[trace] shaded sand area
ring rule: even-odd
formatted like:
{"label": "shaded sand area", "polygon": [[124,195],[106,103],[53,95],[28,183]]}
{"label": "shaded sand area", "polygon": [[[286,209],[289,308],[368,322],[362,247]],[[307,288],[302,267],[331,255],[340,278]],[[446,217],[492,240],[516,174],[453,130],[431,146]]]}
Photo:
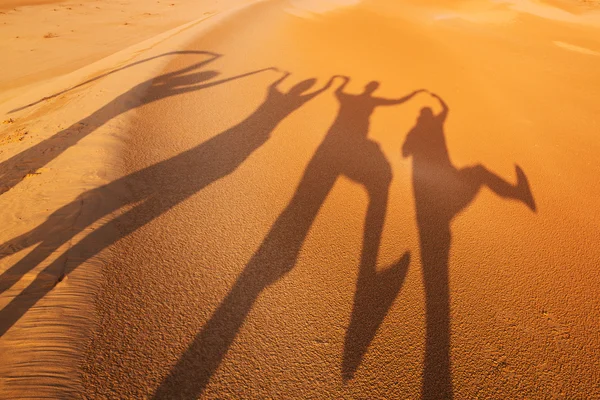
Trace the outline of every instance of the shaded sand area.
{"label": "shaded sand area", "polygon": [[[516,0],[507,2],[351,0],[258,2],[221,19],[210,19],[169,33],[112,56],[44,87],[44,95],[11,99],[2,106],[10,118],[3,176],[6,228],[3,232],[0,356],[10,362],[0,366],[0,397],[22,397],[33,387],[50,397],[186,399],[201,398],[410,398],[600,398],[599,212],[600,96],[600,15],[594,7]],[[28,143],[20,133],[51,116],[56,123]]]}
{"label": "shaded sand area", "polygon": [[[100,203],[111,200],[112,194],[101,200],[79,196],[88,190],[117,178],[122,168],[119,156],[131,111],[139,104],[139,98],[170,58],[176,57],[184,44],[211,24],[217,24],[227,13],[204,13],[212,8],[204,2],[197,2],[185,18],[195,20],[162,33],[164,26],[157,25],[149,39],[124,49],[116,43],[110,44],[114,54],[66,74],[0,94],[0,202],[3,212],[0,216],[1,255],[0,278],[0,399],[77,398],[81,394],[79,365],[94,322],[93,305],[94,295],[100,281],[104,255],[80,265],[81,257],[69,248],[94,228],[85,224],[87,215],[94,215]],[[65,59],[76,60],[82,39],[65,45]],[[74,236],[54,247],[63,232],[72,232]],[[241,2],[220,2],[228,10]],[[21,69],[24,77],[32,71],[24,64]],[[13,65],[3,58],[1,64],[7,70]]]}

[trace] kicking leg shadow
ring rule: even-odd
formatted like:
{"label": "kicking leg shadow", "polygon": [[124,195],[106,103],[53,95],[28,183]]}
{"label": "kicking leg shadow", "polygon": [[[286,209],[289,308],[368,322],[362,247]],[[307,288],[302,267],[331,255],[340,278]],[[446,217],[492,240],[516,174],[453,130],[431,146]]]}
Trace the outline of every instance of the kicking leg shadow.
{"label": "kicking leg shadow", "polygon": [[527,178],[520,167],[516,166],[517,183],[513,185],[481,165],[477,165],[458,169],[451,162],[445,139],[444,125],[449,109],[445,102],[438,95],[432,94],[440,103],[442,110],[437,116],[429,107],[423,108],[415,126],[407,135],[402,150],[403,157],[412,156],[412,172],[417,224],[419,232],[422,268],[425,288],[426,316],[426,330],[424,368],[422,386],[422,399],[453,399],[452,365],[451,360],[451,316],[449,278],[449,257],[452,239],[451,223],[456,216],[469,207],[482,187],[486,186],[500,198],[521,202],[533,211],[537,209]]}
{"label": "kicking leg shadow", "polygon": [[458,171],[458,177],[457,181],[465,183],[473,188],[473,192],[468,195],[463,197],[465,204],[461,205],[461,209],[469,204],[482,186],[486,186],[501,198],[516,200],[521,202],[533,211],[536,212],[536,204],[527,178],[521,167],[515,164],[515,170],[517,181],[514,185],[507,182],[486,168],[482,165],[463,168]]}

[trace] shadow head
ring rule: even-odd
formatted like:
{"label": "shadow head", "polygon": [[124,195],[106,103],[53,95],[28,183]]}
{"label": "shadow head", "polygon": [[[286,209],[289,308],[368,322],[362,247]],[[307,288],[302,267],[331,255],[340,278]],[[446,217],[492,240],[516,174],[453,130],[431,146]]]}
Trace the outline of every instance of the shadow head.
{"label": "shadow head", "polygon": [[367,94],[371,94],[373,93],[379,88],[380,84],[378,81],[370,81],[365,87],[364,93]]}
{"label": "shadow head", "polygon": [[294,95],[300,95],[308,90],[315,85],[315,84],[317,80],[315,78],[311,78],[302,81],[298,83],[291,88],[288,93]]}
{"label": "shadow head", "polygon": [[420,113],[418,119],[419,122],[423,122],[428,121],[434,119],[434,115],[433,111],[431,107],[423,107],[420,111]]}

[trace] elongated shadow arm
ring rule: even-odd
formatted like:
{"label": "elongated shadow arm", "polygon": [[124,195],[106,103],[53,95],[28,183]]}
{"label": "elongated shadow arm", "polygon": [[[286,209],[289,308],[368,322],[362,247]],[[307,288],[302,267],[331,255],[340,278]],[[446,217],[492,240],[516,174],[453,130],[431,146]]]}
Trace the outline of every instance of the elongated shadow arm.
{"label": "elongated shadow arm", "polygon": [[190,71],[196,70],[201,68],[207,64],[212,62],[223,56],[215,53],[206,53],[213,56],[206,60],[200,61],[180,70],[175,71],[163,74],[153,79],[153,82],[163,82],[168,81],[168,79],[174,76],[182,75]]}
{"label": "elongated shadow arm", "polygon": [[436,94],[432,93],[431,95],[437,99],[440,103],[442,110],[436,117],[440,122],[444,122],[447,117],[449,109],[447,105],[441,97]]}
{"label": "elongated shadow arm", "polygon": [[204,89],[215,86],[232,81],[253,75],[266,71],[271,70],[276,70],[272,67],[268,68],[265,68],[258,70],[219,80],[204,84],[194,85],[175,89],[169,90],[165,97],[193,91],[198,90]]}
{"label": "elongated shadow arm", "polygon": [[322,93],[331,87],[336,77],[334,76],[330,78],[330,79],[322,88],[315,91],[311,93],[305,95],[301,97],[307,101],[313,98]]}
{"label": "elongated shadow arm", "polygon": [[[275,81],[268,87],[268,91],[270,92],[277,91],[277,86],[280,84],[291,75],[291,73],[286,71],[280,78]],[[276,70],[274,67],[273,70]]]}
{"label": "elongated shadow arm", "polygon": [[409,100],[417,94],[424,91],[424,89],[420,89],[413,92],[408,95],[401,98],[396,99],[376,98],[376,103],[379,105],[398,105],[403,103]]}
{"label": "elongated shadow arm", "polygon": [[343,83],[336,89],[335,93],[338,97],[344,94],[344,90],[349,82],[350,78],[345,76],[338,76],[343,79]]}
{"label": "elongated shadow arm", "polygon": [[33,106],[45,101],[56,97],[83,86],[113,74],[135,66],[161,57],[176,55],[196,54],[201,55],[208,55],[212,56],[211,58],[195,64],[181,71],[173,72],[158,77],[155,79],[160,79],[175,74],[179,74],[183,72],[204,66],[204,65],[213,61],[222,56],[221,54],[205,51],[174,51],[151,57],[132,63],[97,76],[69,88],[45,97],[24,106],[10,110],[9,113],[14,113]]}

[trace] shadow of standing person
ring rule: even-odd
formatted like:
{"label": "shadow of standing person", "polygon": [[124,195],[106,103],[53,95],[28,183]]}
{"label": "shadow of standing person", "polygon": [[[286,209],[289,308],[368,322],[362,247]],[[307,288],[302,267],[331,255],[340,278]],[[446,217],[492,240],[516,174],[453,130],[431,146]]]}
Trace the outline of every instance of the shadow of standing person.
{"label": "shadow of standing person", "polygon": [[420,237],[421,257],[425,289],[426,311],[426,336],[424,370],[422,392],[424,399],[452,399],[452,387],[450,357],[450,300],[449,291],[448,260],[452,236],[450,227],[452,219],[470,204],[482,186],[486,186],[500,197],[520,201],[535,212],[536,206],[527,179],[520,167],[516,166],[517,184],[511,185],[481,165],[477,165],[458,169],[452,165],[446,145],[443,126],[448,113],[448,107],[439,96],[432,94],[441,104],[443,110],[436,116],[428,106],[422,109],[416,125],[408,134],[402,149],[403,157],[412,156],[412,171],[417,223]]}
{"label": "shadow of standing person", "polygon": [[[387,199],[388,188],[391,181],[391,168],[378,145],[367,138],[370,117],[377,106],[401,104],[414,96],[417,92],[396,100],[373,97],[373,93],[379,85],[375,81],[368,84],[364,92],[358,95],[347,94],[342,91],[350,79],[344,77],[345,81],[335,92],[340,104],[340,109],[335,121],[310,161],[290,202],[277,219],[260,246],[251,258],[229,292],[155,393],[153,399],[195,399],[204,389],[226,353],[261,292],[287,274],[294,266],[308,232],[328,194],[339,176],[344,175],[365,187],[370,198],[366,221],[360,276],[358,286],[377,291],[375,281],[385,285],[381,278],[390,279],[390,275],[402,275],[408,264],[408,252],[401,260],[391,273],[376,274],[375,265]],[[355,313],[365,316],[360,294],[355,305]],[[395,291],[386,289],[382,292],[391,295]],[[385,304],[392,304],[388,299],[384,299]],[[347,349],[353,347],[347,342]]]}
{"label": "shadow of standing person", "polygon": [[[238,124],[199,145],[177,155],[83,194],[76,200],[56,211],[40,226],[3,244],[0,253],[0,259],[33,245],[37,245],[32,251],[0,275],[0,293],[8,289],[26,273],[33,269],[75,236],[94,223],[127,205],[134,205],[132,209],[116,217],[90,233],[40,272],[32,283],[0,310],[0,337],[4,334],[23,314],[45,295],[73,269],[108,246],[143,226],[212,183],[232,173],[256,150],[266,142],[277,125],[290,114],[308,101],[324,91],[332,84],[331,80],[322,88],[310,93],[304,93],[315,84],[316,79],[305,80],[295,85],[286,93],[277,88],[290,74],[286,72],[282,77],[269,86],[265,100],[252,114]],[[150,97],[165,98],[163,91],[182,93],[186,91],[197,90],[267,70],[263,69],[223,80],[201,85],[189,85],[196,82],[196,77],[188,74],[190,80],[180,79],[174,89],[174,83],[154,88],[161,93],[149,92]],[[126,201],[115,195],[122,192],[131,193]],[[86,204],[88,212],[79,213],[82,203]],[[182,170],[186,173],[185,179],[181,179]]]}

